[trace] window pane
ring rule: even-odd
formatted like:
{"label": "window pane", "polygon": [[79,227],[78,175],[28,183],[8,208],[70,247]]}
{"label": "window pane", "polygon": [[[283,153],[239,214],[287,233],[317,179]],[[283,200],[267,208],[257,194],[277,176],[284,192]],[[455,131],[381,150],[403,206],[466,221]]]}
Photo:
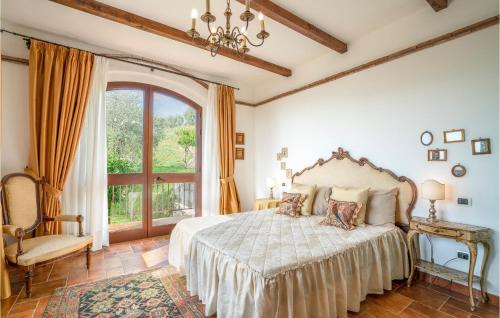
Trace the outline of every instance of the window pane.
{"label": "window pane", "polygon": [[131,229],[142,228],[143,192],[143,186],[140,184],[133,184],[131,185],[112,185],[108,186],[108,217],[109,231],[112,232]]}
{"label": "window pane", "polygon": [[196,165],[196,111],[186,103],[172,97],[156,92],[155,91],[153,99],[153,173],[194,173]]}
{"label": "window pane", "polygon": [[156,226],[176,223],[185,218],[194,217],[195,215],[195,199],[196,183],[154,183],[152,191],[153,198],[152,208],[153,226]]}
{"label": "window pane", "polygon": [[144,120],[144,92],[141,90],[122,89],[107,91],[105,103],[106,104],[107,138],[107,170],[109,174],[132,173],[141,173],[143,170],[143,158]]}

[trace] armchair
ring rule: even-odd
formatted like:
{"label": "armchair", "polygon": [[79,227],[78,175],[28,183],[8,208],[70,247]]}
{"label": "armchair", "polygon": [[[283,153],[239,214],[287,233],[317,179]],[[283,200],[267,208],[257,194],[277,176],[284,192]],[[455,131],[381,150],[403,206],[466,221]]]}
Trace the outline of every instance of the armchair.
{"label": "armchair", "polygon": [[[4,176],[1,181],[1,195],[4,225],[2,225],[3,233],[14,237],[17,242],[9,245],[5,248],[5,258],[9,264],[23,269],[25,273],[26,295],[31,298],[33,272],[35,266],[77,253],[86,253],[87,263],[87,270],[90,266],[90,251],[92,244],[92,236],[83,236],[83,216],[63,215],[52,217],[46,215],[44,200],[45,192],[45,179],[37,180],[29,175],[21,173],[15,173]],[[55,222],[53,221],[74,222],[79,222],[79,235],[48,235],[36,237],[36,229],[43,224],[45,234],[47,234],[47,222]],[[32,233],[31,238],[26,237],[28,233]]]}

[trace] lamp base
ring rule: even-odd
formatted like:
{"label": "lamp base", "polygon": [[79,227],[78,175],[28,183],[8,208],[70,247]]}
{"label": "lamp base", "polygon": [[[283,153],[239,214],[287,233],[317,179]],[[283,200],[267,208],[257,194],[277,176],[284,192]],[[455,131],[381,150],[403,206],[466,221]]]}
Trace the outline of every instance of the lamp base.
{"label": "lamp base", "polygon": [[427,219],[427,221],[434,223],[438,221],[438,220],[436,216],[436,211],[434,206],[435,200],[430,200],[431,206],[429,210],[429,215]]}

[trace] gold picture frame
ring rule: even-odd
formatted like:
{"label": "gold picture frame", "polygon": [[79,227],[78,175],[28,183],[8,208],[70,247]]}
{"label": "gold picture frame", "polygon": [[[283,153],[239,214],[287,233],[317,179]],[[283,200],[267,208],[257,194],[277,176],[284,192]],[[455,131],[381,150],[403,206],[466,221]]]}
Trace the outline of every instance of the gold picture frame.
{"label": "gold picture frame", "polygon": [[291,179],[292,177],[292,169],[286,169],[286,177],[287,179]]}
{"label": "gold picture frame", "polygon": [[288,147],[283,147],[281,151],[282,157],[283,158],[288,158]]}
{"label": "gold picture frame", "polygon": [[490,138],[479,138],[477,139],[471,140],[472,150],[472,154],[474,155],[478,155],[491,154],[491,145]]}
{"label": "gold picture frame", "polygon": [[245,150],[246,149],[237,147],[236,150],[235,155],[235,159],[238,160],[244,160],[245,154]]}
{"label": "gold picture frame", "polygon": [[280,152],[278,153],[277,154],[277,161],[281,161],[282,159],[282,153]]}
{"label": "gold picture frame", "polygon": [[454,129],[450,130],[444,131],[443,132],[444,143],[451,143],[464,142],[465,140],[465,129]]}
{"label": "gold picture frame", "polygon": [[286,170],[287,169],[286,166],[286,162],[281,162],[281,170]]}
{"label": "gold picture frame", "polygon": [[245,145],[245,134],[243,133],[238,133],[237,131],[236,136],[236,145]]}
{"label": "gold picture frame", "polygon": [[461,177],[465,176],[467,171],[465,167],[459,163],[452,167],[451,172],[454,177]]}
{"label": "gold picture frame", "polygon": [[428,161],[447,161],[447,149],[442,149],[436,148],[438,149],[432,149],[428,150]]}

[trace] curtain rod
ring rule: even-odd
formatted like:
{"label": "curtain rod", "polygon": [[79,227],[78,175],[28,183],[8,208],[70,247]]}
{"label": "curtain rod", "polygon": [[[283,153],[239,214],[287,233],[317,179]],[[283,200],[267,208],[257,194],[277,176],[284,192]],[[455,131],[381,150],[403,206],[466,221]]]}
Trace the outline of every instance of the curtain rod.
{"label": "curtain rod", "polygon": [[[83,51],[88,52],[97,56],[104,57],[110,59],[143,67],[150,69],[151,71],[155,70],[162,71],[168,73],[201,81],[218,85],[222,85],[230,87],[236,90],[239,90],[239,88],[229,85],[218,82],[213,81],[198,77],[187,73],[170,70],[165,68],[132,61],[117,57],[110,56],[109,54],[99,53],[94,52],[73,47],[49,41],[26,35],[4,29],[0,29],[0,33],[7,33],[15,36],[22,37],[26,43],[29,48],[29,40],[35,40],[40,41],[60,46],[71,49],[75,49]],[[146,60],[146,58],[138,57],[140,59]]]}

